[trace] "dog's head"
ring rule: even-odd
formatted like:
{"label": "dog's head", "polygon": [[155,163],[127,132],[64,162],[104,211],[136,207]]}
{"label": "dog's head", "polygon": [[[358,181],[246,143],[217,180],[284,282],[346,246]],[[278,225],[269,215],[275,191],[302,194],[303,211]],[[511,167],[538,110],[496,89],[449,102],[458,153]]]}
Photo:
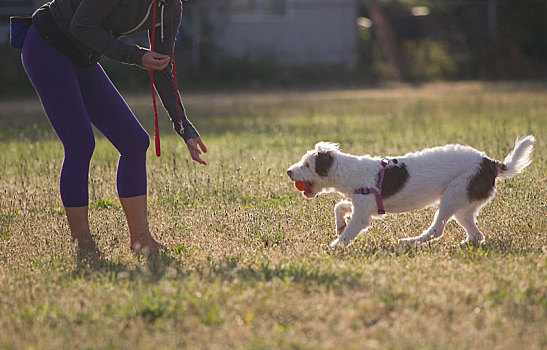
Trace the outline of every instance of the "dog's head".
{"label": "dog's head", "polygon": [[320,142],[315,145],[315,149],[307,152],[299,162],[291,166],[287,172],[288,176],[294,181],[307,183],[306,187],[302,194],[307,198],[311,198],[323,192],[327,192],[331,186],[331,182],[329,175],[335,162],[336,155],[339,151],[339,145],[327,142]]}

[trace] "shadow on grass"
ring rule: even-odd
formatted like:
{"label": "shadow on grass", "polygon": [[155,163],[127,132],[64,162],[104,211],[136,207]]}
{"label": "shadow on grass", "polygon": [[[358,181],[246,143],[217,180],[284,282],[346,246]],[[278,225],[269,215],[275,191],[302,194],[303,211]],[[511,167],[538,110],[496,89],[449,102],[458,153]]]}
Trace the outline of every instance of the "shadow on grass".
{"label": "shadow on grass", "polygon": [[387,264],[404,264],[407,260],[432,259],[448,259],[471,263],[532,254],[543,254],[540,250],[530,247],[522,247],[517,244],[498,239],[493,239],[479,246],[454,244],[441,245],[439,241],[401,247],[392,244],[382,245],[376,244],[356,245],[346,249],[332,252],[325,252],[324,256],[312,259],[304,257],[296,260],[272,260],[267,257],[244,260],[233,256],[205,261],[189,261],[193,257],[182,255],[175,250],[153,255],[138,257],[138,261],[113,261],[106,259],[92,259],[86,258],[78,259],[76,268],[69,274],[73,278],[96,279],[114,282],[121,280],[140,281],[151,284],[155,284],[164,279],[183,280],[187,278],[193,278],[212,283],[217,281],[232,283],[237,281],[249,284],[273,281],[280,284],[295,284],[307,288],[323,288],[330,290],[341,288],[352,290],[366,288],[369,281],[362,276],[368,269],[362,266],[379,263],[383,261]]}
{"label": "shadow on grass", "polygon": [[244,263],[236,261],[232,258],[228,258],[206,263],[200,263],[189,268],[175,256],[171,256],[169,252],[155,255],[139,258],[140,263],[134,264],[130,262],[112,261],[102,258],[78,258],[76,267],[69,274],[69,279],[82,278],[88,280],[96,279],[114,282],[121,280],[136,281],[140,280],[150,284],[155,284],[164,278],[180,280],[192,276],[211,283],[218,281],[231,283],[237,281],[248,283],[268,282],[275,281],[282,284],[297,284],[308,287],[312,286],[330,289],[341,286],[352,289],[362,287],[362,279],[358,269],[351,266],[344,268],[339,268],[324,264],[309,262],[296,262],[280,263],[267,260],[256,260]]}
{"label": "shadow on grass", "polygon": [[87,255],[77,255],[76,260],[76,266],[70,275],[73,278],[77,277],[86,279],[101,278],[107,278],[112,281],[118,280],[118,276],[123,275],[131,281],[138,280],[143,280],[153,284],[161,280],[169,269],[174,267],[179,273],[179,269],[175,258],[169,255],[169,253],[163,252],[160,253],[137,256],[139,264],[132,264],[128,262],[119,261],[115,261],[102,257],[98,258]]}
{"label": "shadow on grass", "polygon": [[296,284],[306,288],[313,287],[318,287],[325,288],[329,290],[342,286],[347,289],[351,289],[362,288],[363,280],[359,269],[349,266],[343,268],[334,266],[330,264],[318,263],[311,261],[274,262],[269,260],[257,261],[246,263],[234,261],[233,259],[226,259],[216,263],[214,266],[205,267],[196,271],[200,278],[211,282],[217,280],[230,283],[236,281],[252,284],[262,282],[270,282],[274,281],[280,284]]}

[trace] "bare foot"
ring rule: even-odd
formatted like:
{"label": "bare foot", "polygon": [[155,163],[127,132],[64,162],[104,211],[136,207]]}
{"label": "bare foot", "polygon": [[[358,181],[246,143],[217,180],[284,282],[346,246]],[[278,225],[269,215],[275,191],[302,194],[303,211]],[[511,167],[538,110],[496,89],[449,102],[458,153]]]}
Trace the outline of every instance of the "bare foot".
{"label": "bare foot", "polygon": [[150,233],[145,234],[141,234],[138,238],[131,241],[130,246],[131,250],[135,253],[139,254],[140,253],[155,253],[166,250],[165,246],[158,242],[152,237]]}
{"label": "bare foot", "polygon": [[78,253],[79,255],[92,257],[100,258],[104,255],[103,254],[92,239],[86,239],[82,240],[77,240],[78,248]]}
{"label": "bare foot", "polygon": [[103,257],[103,253],[95,246],[94,248],[84,247],[78,246],[78,248],[77,255],[79,259],[90,259],[94,260],[96,259],[100,259]]}

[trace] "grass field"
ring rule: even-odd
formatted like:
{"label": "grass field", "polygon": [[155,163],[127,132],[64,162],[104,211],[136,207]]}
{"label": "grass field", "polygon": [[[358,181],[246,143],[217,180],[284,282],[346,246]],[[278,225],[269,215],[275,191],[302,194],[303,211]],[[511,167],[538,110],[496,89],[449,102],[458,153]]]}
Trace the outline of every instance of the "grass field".
{"label": "grass field", "polygon": [[[116,150],[98,133],[90,180],[90,218],[93,234],[106,259],[93,263],[76,259],[57,189],[63,149],[46,120],[36,99],[0,102],[0,349],[179,349],[546,349],[547,345],[547,86],[473,83],[435,84],[418,88],[404,87],[366,90],[245,94],[190,94],[185,97],[186,107],[209,149],[207,168],[192,164],[183,143],[171,131],[165,116],[162,121],[163,156],[157,159],[150,148],[148,162],[150,223],[156,237],[173,250],[156,258],[136,257],[130,253],[127,227],[115,191]],[[320,139],[339,142],[343,151],[354,154],[395,155],[448,143],[469,144],[502,161],[512,148],[516,137],[534,134],[537,140],[533,163],[522,175],[498,185],[498,195],[481,213],[478,223],[486,237],[486,245],[477,249],[457,246],[466,233],[454,223],[449,223],[442,240],[406,249],[397,246],[397,239],[420,233],[431,221],[435,209],[431,208],[379,220],[348,249],[329,253],[326,248],[334,236],[333,206],[339,199],[334,193],[309,201],[302,198],[284,172]],[[151,134],[153,123],[149,96],[129,96],[127,100]]]}

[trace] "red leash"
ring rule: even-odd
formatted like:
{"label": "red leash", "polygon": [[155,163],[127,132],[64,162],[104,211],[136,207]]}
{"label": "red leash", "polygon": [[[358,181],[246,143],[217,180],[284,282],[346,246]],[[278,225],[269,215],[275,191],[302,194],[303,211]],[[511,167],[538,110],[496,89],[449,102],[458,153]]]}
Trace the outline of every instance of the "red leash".
{"label": "red leash", "polygon": [[[156,97],[154,85],[153,74],[153,70],[148,71],[150,75],[150,79],[152,94],[153,103],[155,119],[155,147],[157,158],[161,155],[160,139],[159,130],[159,124],[157,108]],[[153,24],[151,40],[151,46],[150,50],[154,52],[155,31],[156,27],[157,7],[157,0],[154,0],[153,8]]]}
{"label": "red leash", "polygon": [[[171,56],[175,95],[177,110],[178,122],[181,123],[180,98],[178,91],[175,58],[175,42],[173,22],[173,10],[174,4],[171,2],[170,13],[170,21],[171,37],[172,47]],[[155,143],[156,155],[159,157],[161,153],[159,127],[159,121],[157,109],[156,97],[153,79],[153,70],[149,70],[153,102],[155,121]],[[157,14],[157,0],[154,0],[152,37],[151,40],[151,46],[150,50],[154,51],[155,32],[156,28]],[[162,21],[162,27],[163,25],[163,19]]]}

